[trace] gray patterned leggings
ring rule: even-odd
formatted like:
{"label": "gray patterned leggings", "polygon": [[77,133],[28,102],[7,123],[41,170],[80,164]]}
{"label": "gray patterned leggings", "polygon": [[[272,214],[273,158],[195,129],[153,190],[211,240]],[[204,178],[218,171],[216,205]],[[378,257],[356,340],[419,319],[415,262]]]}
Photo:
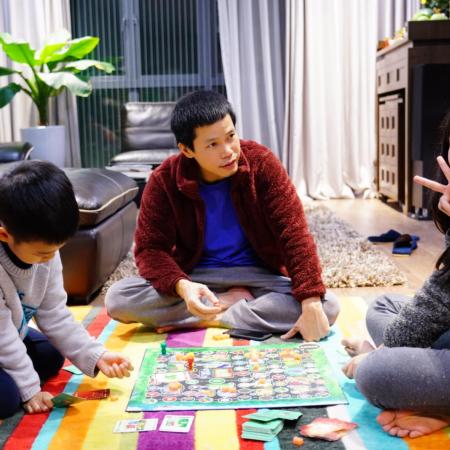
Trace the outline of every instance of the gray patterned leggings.
{"label": "gray patterned leggings", "polygon": [[[450,416],[450,333],[444,333],[431,348],[391,347],[383,347],[369,354],[360,364],[356,371],[355,380],[360,391],[372,404],[384,409],[407,409],[431,415],[440,414]],[[377,345],[382,345],[384,331],[387,325],[398,313],[402,307],[411,298],[394,294],[390,294],[377,298],[369,309],[366,319],[368,331]]]}

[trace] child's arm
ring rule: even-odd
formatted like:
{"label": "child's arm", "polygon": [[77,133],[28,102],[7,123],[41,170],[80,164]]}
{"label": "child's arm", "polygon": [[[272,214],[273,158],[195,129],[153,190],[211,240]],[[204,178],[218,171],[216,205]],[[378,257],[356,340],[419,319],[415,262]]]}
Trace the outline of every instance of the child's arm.
{"label": "child's arm", "polygon": [[410,347],[430,347],[442,334],[450,329],[450,314],[449,275],[442,276],[436,271],[427,281],[423,287],[417,292],[411,302],[406,303],[398,315],[388,326],[385,331],[384,338],[384,345],[391,347],[405,346]]}
{"label": "child's arm", "polygon": [[51,344],[57,348],[59,352],[69,359],[87,375],[93,377],[97,374],[100,368],[97,364],[106,350],[101,343],[93,339],[81,325],[75,321],[70,311],[66,306],[67,296],[63,288],[62,267],[59,255],[58,253],[53,259],[50,265],[50,271],[48,279],[47,287],[43,301],[37,310],[35,318],[39,327],[49,340]]}

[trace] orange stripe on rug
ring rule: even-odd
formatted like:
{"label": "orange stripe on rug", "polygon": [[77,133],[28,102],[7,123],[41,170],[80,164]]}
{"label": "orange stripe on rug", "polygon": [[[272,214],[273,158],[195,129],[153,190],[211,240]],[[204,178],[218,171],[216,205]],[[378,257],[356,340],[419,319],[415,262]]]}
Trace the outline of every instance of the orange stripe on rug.
{"label": "orange stripe on rug", "polygon": [[448,433],[450,430],[450,428],[448,427],[444,429],[422,437],[413,439],[409,438],[404,438],[404,440],[408,445],[410,450],[437,450],[450,449],[450,441]]}

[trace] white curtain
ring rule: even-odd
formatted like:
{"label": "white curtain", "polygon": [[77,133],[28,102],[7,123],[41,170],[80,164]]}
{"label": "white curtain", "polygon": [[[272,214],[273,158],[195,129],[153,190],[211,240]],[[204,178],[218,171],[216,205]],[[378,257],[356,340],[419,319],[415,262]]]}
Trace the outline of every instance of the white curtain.
{"label": "white curtain", "polygon": [[[63,28],[70,31],[70,5],[69,0],[1,0],[0,31],[6,31],[15,38],[21,38],[29,42],[36,49],[40,48],[44,43],[46,36]],[[77,114],[75,97],[66,92],[59,95],[55,104],[50,104],[50,124],[66,125],[66,149],[65,166],[80,167],[80,151]],[[37,110],[26,95],[19,93],[14,98],[11,104],[0,110],[0,142],[20,140],[20,128],[37,125]],[[4,66],[9,64],[3,52],[0,50],[0,65]],[[6,79],[0,79],[0,83],[5,83]]]}
{"label": "white curtain", "polygon": [[238,132],[242,138],[255,140],[271,148],[274,153],[280,156],[282,147],[282,137],[284,117],[284,82],[282,42],[283,37],[282,28],[284,18],[278,1],[268,0],[218,0],[219,22],[223,68],[228,97],[234,108],[238,119]]}
{"label": "white curtain", "polygon": [[[286,55],[281,58],[284,90],[284,120],[276,122],[279,136],[283,136],[283,144],[279,156],[289,172],[301,195],[318,199],[335,198],[351,198],[357,195],[371,195],[376,155],[376,96],[375,73],[377,39],[385,33],[392,36],[417,9],[419,1],[403,0],[346,0],[344,6],[342,0],[278,0],[270,2],[272,8],[285,16],[285,40],[280,40]],[[254,27],[258,29],[258,35],[273,38],[272,21],[261,21],[260,6],[266,1],[248,0],[242,1],[218,0],[221,41],[225,79],[229,98],[239,109],[245,92],[246,107],[239,116],[243,132],[257,129],[259,119],[266,128],[266,111],[256,105],[280,95],[278,86],[268,89],[261,80],[269,79],[271,69],[275,74],[273,80],[279,79],[280,68],[268,57],[264,59],[261,55],[265,53],[273,57],[273,47],[264,39],[255,40]],[[256,132],[251,137],[258,140]],[[283,102],[277,97],[277,105]],[[249,89],[252,84],[258,89]]]}
{"label": "white curtain", "polygon": [[287,55],[286,112],[286,129],[283,154],[288,159],[292,177],[301,195],[308,195],[316,199],[335,198],[350,198],[369,189],[373,179],[373,162],[375,158],[375,81],[376,37],[376,0],[347,0],[344,8],[340,0],[322,0],[299,2],[295,0],[288,0],[286,42]]}
{"label": "white curtain", "polygon": [[380,40],[384,38],[391,38],[394,36],[395,32],[402,28],[405,24],[415,13],[420,7],[420,0],[383,0],[378,2],[378,39]]}

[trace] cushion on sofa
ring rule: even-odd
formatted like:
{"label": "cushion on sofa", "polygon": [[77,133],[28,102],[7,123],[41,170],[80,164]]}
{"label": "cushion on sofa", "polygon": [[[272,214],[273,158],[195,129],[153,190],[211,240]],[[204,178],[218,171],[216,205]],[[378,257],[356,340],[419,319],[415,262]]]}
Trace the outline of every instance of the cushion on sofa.
{"label": "cushion on sofa", "polygon": [[87,169],[65,168],[64,170],[73,185],[80,213],[80,227],[91,226],[101,222],[132,201],[138,192],[138,188],[136,182],[132,179],[121,173],[112,171],[105,169],[95,169],[91,168]]}

